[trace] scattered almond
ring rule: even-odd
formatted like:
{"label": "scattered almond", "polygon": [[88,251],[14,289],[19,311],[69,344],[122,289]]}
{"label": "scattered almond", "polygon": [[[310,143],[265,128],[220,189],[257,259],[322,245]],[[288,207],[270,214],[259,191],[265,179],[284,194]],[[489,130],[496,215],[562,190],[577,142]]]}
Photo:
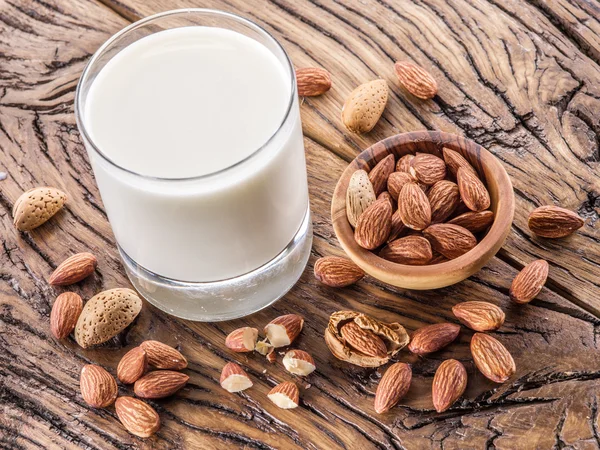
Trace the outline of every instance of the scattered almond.
{"label": "scattered almond", "polygon": [[532,262],[525,266],[514,279],[511,285],[510,292],[510,298],[517,303],[523,304],[528,303],[534,299],[541,291],[548,277],[549,267],[547,261],[540,259]]}
{"label": "scattered almond", "polygon": [[453,259],[463,255],[469,251],[477,245],[477,241],[475,237],[471,232],[460,226],[451,224],[433,224],[423,231],[424,236],[430,241],[433,250],[443,255],[449,259]]}
{"label": "scattered almond", "polygon": [[446,180],[442,180],[435,183],[429,190],[427,194],[431,209],[431,222],[434,223],[444,222],[454,211],[460,203],[460,196],[458,187],[454,182]]}
{"label": "scattered almond", "polygon": [[144,438],[149,437],[155,433],[160,427],[160,418],[153,408],[141,400],[126,396],[117,398],[115,403],[115,407],[118,418],[123,425],[131,434]]}
{"label": "scattered almond", "polygon": [[506,381],[515,373],[516,369],[514,361],[507,349],[497,340],[488,334],[480,333],[475,333],[472,338],[470,346],[472,355],[476,366],[485,377],[497,383],[502,383]]}
{"label": "scattered almond", "polygon": [[419,329],[412,335],[408,348],[413,354],[422,355],[438,351],[452,342],[456,339],[460,331],[460,326],[452,323],[439,323],[426,326]]}
{"label": "scattered almond", "polygon": [[80,378],[80,388],[83,399],[89,405],[96,408],[103,408],[112,404],[117,397],[118,391],[117,384],[113,376],[104,369],[97,365],[89,364],[82,367]]}
{"label": "scattered almond", "polygon": [[231,393],[239,392],[247,389],[253,386],[253,384],[246,372],[237,364],[232,362],[229,362],[223,367],[220,379],[220,383],[221,387]]}
{"label": "scattered almond", "polygon": [[387,185],[389,176],[394,172],[395,166],[395,160],[394,155],[390,154],[377,163],[369,173],[369,179],[374,189],[376,195],[381,194],[385,189]]}
{"label": "scattered almond", "polygon": [[316,368],[314,360],[310,354],[301,350],[290,350],[285,355],[283,359],[283,364],[287,371],[295,375],[306,376],[313,372]]}
{"label": "scattered almond", "polygon": [[432,387],[432,398],[435,409],[439,413],[443,412],[450,408],[465,391],[467,383],[467,373],[465,368],[462,363],[454,359],[444,360],[438,368],[434,377]]}
{"label": "scattered almond", "polygon": [[395,63],[394,68],[396,74],[400,82],[406,89],[408,91],[415,96],[422,99],[432,99],[437,93],[437,83],[433,77],[424,69],[414,63],[407,61],[400,61]]}
{"label": "scattered almond", "polygon": [[189,376],[180,372],[168,370],[157,370],[149,373],[138,379],[134,385],[134,391],[137,397],[151,399],[163,398],[172,395],[184,386],[189,381]]}
{"label": "scattered almond", "polygon": [[254,350],[255,348],[258,337],[258,331],[256,328],[246,327],[242,327],[231,332],[226,338],[225,343],[227,347],[235,352],[249,352]]}
{"label": "scattered almond", "polygon": [[346,194],[346,209],[348,220],[353,227],[355,227],[360,216],[372,203],[376,201],[376,197],[375,192],[368,175],[366,171],[362,170],[357,170],[351,177]]}
{"label": "scattered almond", "polygon": [[428,227],[431,222],[431,208],[426,195],[420,187],[415,183],[406,183],[402,188],[398,200],[398,211],[403,222],[406,227],[416,230],[422,230]]}
{"label": "scattered almond", "polygon": [[417,153],[417,155],[412,159],[409,171],[411,175],[421,182],[426,185],[432,185],[439,181],[444,180],[446,176],[446,164],[442,159],[434,155],[426,153]]}
{"label": "scattered almond", "polygon": [[304,320],[301,316],[294,314],[289,314],[287,315],[279,316],[266,325],[264,331],[271,345],[276,348],[290,345],[300,333],[303,327]]}
{"label": "scattered almond", "polygon": [[289,381],[287,382],[281,383],[274,387],[268,394],[268,398],[278,407],[284,409],[291,409],[296,408],[299,404],[299,390],[295,383]]}
{"label": "scattered almond", "polygon": [[371,250],[380,246],[386,242],[391,230],[392,212],[392,208],[389,202],[384,199],[377,200],[364,211],[358,219],[354,235],[356,242],[363,248]]}
{"label": "scattered almond", "polygon": [[462,214],[452,219],[447,223],[460,226],[468,230],[473,233],[476,233],[484,230],[491,226],[494,220],[494,213],[489,210],[477,212],[471,211]]}
{"label": "scattered almond", "polygon": [[416,265],[424,265],[429,263],[432,258],[432,251],[431,246],[428,240],[420,236],[407,236],[391,242],[382,249],[379,256],[385,259],[399,264]]}
{"label": "scattered almond", "polygon": [[341,335],[348,345],[364,355],[382,358],[386,356],[387,352],[387,349],[385,344],[381,338],[371,331],[360,327],[359,325],[352,321],[345,324],[340,328]]}
{"label": "scattered almond", "polygon": [[461,154],[454,150],[444,147],[442,153],[443,151],[443,157],[449,170],[454,177],[457,178],[457,173],[460,168],[464,168],[471,171],[476,175],[477,175],[476,171],[471,165]]}
{"label": "scattered almond", "polygon": [[65,193],[55,188],[49,187],[39,187],[27,191],[18,198],[13,207],[13,222],[16,228],[21,231],[29,231],[38,227],[44,223],[57,213],[62,208],[68,198]]}
{"label": "scattered almond", "polygon": [[457,304],[452,309],[453,313],[463,324],[472,329],[480,332],[496,330],[504,323],[505,318],[505,314],[502,309],[492,303],[480,301],[469,301]]}
{"label": "scattered almond", "polygon": [[364,133],[372,130],[381,116],[385,108],[388,98],[388,88],[385,80],[379,79],[358,86],[349,96],[344,105],[341,114],[342,122],[349,131],[357,133]]}
{"label": "scattered almond", "polygon": [[92,274],[95,270],[97,265],[97,259],[93,254],[85,252],[76,254],[68,258],[57,267],[48,280],[49,284],[59,286],[71,285],[80,281]]}
{"label": "scattered almond", "polygon": [[148,340],[141,343],[140,345],[145,351],[147,355],[149,365],[159,369],[181,370],[187,367],[188,363],[185,357],[178,351],[174,348],[161,342],[154,340]]}
{"label": "scattered almond", "polygon": [[71,292],[66,292],[59,295],[53,305],[50,317],[50,326],[52,334],[58,339],[64,339],[73,331],[83,308],[83,302],[81,298],[78,294]]}
{"label": "scattered almond", "polygon": [[528,226],[532,232],[539,236],[547,238],[560,238],[565,237],[573,233],[584,225],[584,220],[574,212],[558,206],[549,205],[547,206],[542,206],[534,210],[530,215],[528,221]]}
{"label": "scattered almond", "polygon": [[365,272],[348,258],[333,256],[321,257],[315,262],[314,269],[314,274],[316,279],[327,286],[336,287],[345,287],[355,283],[364,277]]}
{"label": "scattered almond", "polygon": [[472,170],[463,168],[462,167],[458,169],[457,176],[457,182],[461,198],[467,207],[473,211],[482,211],[488,209],[491,203],[489,194],[484,184],[475,174]]}
{"label": "scattered almond", "polygon": [[398,362],[389,367],[383,376],[377,388],[375,397],[374,406],[375,411],[379,414],[386,413],[398,403],[406,394],[410,387],[412,376],[412,371],[410,366],[404,363]]}
{"label": "scattered almond", "polygon": [[316,67],[309,67],[305,68],[296,69],[296,78],[298,91],[298,95],[302,97],[319,96],[326,92],[330,89],[332,84],[330,75],[328,71],[324,69]]}
{"label": "scattered almond", "polygon": [[147,369],[148,365],[148,360],[146,352],[142,347],[135,347],[125,354],[120,361],[117,368],[117,376],[120,381],[125,384],[134,384],[139,378],[143,376]]}

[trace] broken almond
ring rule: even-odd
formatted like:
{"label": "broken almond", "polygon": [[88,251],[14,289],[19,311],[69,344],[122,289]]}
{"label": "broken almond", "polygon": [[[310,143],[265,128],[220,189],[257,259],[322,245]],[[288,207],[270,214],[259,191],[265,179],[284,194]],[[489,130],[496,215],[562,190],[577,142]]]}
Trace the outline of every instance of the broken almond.
{"label": "broken almond", "polygon": [[511,285],[509,294],[511,299],[517,303],[523,304],[528,303],[534,299],[541,291],[548,277],[549,267],[547,261],[540,259],[532,262],[525,266],[514,279]]}
{"label": "broken almond", "polygon": [[296,408],[299,404],[299,390],[295,383],[289,381],[287,382],[281,383],[274,387],[268,394],[268,398],[278,407],[284,409],[291,409]]}
{"label": "broken almond", "polygon": [[314,269],[314,274],[316,279],[327,286],[336,287],[345,287],[355,283],[364,277],[365,272],[348,258],[333,256],[321,257],[315,262]]}
{"label": "broken almond", "polygon": [[221,387],[231,393],[239,392],[247,389],[253,386],[253,384],[246,372],[237,364],[229,361],[223,368],[221,373],[220,382]]}
{"label": "broken almond", "polygon": [[412,371],[410,366],[404,363],[398,362],[389,367],[383,376],[377,388],[374,403],[374,409],[378,414],[382,414],[388,411],[398,403],[406,394],[410,387],[412,376]]}
{"label": "broken almond", "polygon": [[271,345],[276,348],[290,345],[300,333],[303,327],[304,320],[301,316],[294,314],[289,314],[287,315],[279,316],[266,325],[264,331]]}
{"label": "broken almond", "polygon": [[315,362],[311,355],[304,351],[300,350],[290,350],[285,355],[283,359],[283,364],[287,371],[295,375],[306,376],[313,372],[316,368]]}
{"label": "broken almond", "polygon": [[258,337],[258,331],[256,328],[246,327],[242,327],[233,331],[226,337],[225,344],[228,348],[235,352],[249,352],[254,350]]}

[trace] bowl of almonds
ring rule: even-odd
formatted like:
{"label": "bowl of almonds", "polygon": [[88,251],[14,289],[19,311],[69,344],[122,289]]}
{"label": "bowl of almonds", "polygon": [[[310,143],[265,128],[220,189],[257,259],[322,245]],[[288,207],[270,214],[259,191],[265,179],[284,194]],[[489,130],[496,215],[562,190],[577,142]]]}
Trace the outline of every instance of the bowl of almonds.
{"label": "bowl of almonds", "polygon": [[514,194],[510,178],[498,159],[485,149],[474,142],[459,136],[443,132],[420,131],[400,134],[380,141],[358,155],[345,170],[337,184],[332,201],[332,223],[339,242],[349,257],[366,273],[386,283],[403,288],[424,290],[444,287],[462,281],[480,269],[502,246],[510,230],[514,213]]}

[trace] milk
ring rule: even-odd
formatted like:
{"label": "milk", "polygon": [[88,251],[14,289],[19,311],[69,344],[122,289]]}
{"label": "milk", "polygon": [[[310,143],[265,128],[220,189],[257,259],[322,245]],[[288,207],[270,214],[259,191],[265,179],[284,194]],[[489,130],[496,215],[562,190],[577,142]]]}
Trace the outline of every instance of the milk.
{"label": "milk", "polygon": [[90,150],[91,161],[106,210],[118,244],[129,257],[147,270],[163,277],[190,282],[205,282],[229,279],[250,272],[275,258],[293,239],[308,211],[306,170],[297,98],[291,90],[293,73],[262,44],[237,32],[215,27],[190,26],[161,31],[143,38],[124,48],[102,68],[92,83],[80,113],[89,137],[100,154]]}

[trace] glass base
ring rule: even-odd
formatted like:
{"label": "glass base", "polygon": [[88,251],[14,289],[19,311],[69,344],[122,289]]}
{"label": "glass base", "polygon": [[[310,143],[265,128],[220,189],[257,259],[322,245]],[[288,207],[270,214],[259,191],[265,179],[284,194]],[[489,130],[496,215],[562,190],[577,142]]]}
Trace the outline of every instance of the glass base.
{"label": "glass base", "polygon": [[208,322],[229,320],[246,316],[258,311],[270,305],[287,293],[301,276],[309,258],[312,245],[312,226],[309,208],[302,224],[296,235],[285,249],[271,261],[249,273],[230,279],[213,282],[183,282],[163,277],[148,270],[138,264],[127,255],[119,245],[119,249],[128,276],[135,288],[145,299],[158,308],[172,315],[188,320]]}

